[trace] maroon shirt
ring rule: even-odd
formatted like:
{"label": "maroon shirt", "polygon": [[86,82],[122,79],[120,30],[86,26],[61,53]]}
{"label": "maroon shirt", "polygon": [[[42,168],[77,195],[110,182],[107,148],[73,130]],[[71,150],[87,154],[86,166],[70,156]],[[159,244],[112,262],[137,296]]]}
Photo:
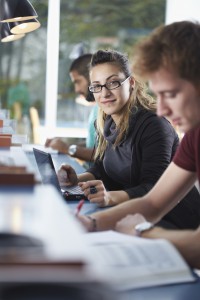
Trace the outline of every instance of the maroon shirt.
{"label": "maroon shirt", "polygon": [[200,126],[199,126],[185,134],[182,140],[180,145],[177,150],[173,159],[173,162],[180,167],[184,169],[192,172],[196,172],[198,177],[199,183],[200,181]]}

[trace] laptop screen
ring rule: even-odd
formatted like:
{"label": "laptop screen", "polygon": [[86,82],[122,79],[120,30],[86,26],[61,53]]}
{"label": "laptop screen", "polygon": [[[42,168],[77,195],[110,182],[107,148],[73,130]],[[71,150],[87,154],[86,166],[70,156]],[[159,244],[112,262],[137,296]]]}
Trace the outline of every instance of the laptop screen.
{"label": "laptop screen", "polygon": [[33,151],[37,164],[41,177],[42,183],[45,184],[51,184],[55,186],[60,193],[61,190],[57,176],[52,159],[50,154],[40,150],[33,148]]}

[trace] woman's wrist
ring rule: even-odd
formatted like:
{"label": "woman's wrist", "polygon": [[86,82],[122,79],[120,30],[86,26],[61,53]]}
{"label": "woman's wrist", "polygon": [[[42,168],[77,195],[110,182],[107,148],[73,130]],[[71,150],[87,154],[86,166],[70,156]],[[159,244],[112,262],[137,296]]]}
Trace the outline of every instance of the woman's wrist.
{"label": "woman's wrist", "polygon": [[93,232],[97,231],[97,222],[95,218],[90,216],[90,215],[85,216],[90,220],[90,227],[88,229],[89,232]]}
{"label": "woman's wrist", "polygon": [[130,198],[127,192],[122,190],[120,191],[111,191],[107,192],[107,201],[106,206],[114,206],[122,203],[123,202],[128,201]]}

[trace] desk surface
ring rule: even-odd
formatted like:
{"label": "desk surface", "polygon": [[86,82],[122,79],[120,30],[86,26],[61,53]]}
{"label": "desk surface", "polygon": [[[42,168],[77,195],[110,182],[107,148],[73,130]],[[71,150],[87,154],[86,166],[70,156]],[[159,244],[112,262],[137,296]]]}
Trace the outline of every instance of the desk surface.
{"label": "desk surface", "polygon": [[[189,300],[187,299],[196,300],[200,300],[200,282],[199,278],[196,282],[192,283],[169,285],[149,288],[137,289],[119,293],[119,300],[160,300]],[[56,168],[63,162],[64,162],[73,166],[77,173],[81,173],[85,171],[83,167],[79,165],[77,161],[68,156],[64,155],[56,155],[52,155]],[[103,210],[95,204],[90,203],[86,201],[83,207],[81,212],[84,214],[89,214],[94,212],[98,210]],[[70,201],[68,203],[71,209],[75,210],[78,201]],[[34,163],[34,157],[28,154],[29,159]]]}
{"label": "desk surface", "polygon": [[[190,300],[188,299],[195,300],[199,300],[200,298],[200,280],[199,278],[196,282],[180,284],[168,285],[156,287],[137,289],[119,293],[119,299],[117,300]],[[86,201],[81,211],[83,215],[84,214],[89,214],[95,212],[95,211],[104,209],[105,208],[100,208],[95,204],[87,202]],[[75,210],[78,201],[70,201],[68,204],[72,210]]]}
{"label": "desk surface", "polygon": [[196,281],[198,282],[191,283],[179,284],[162,286],[158,287],[146,288],[128,291],[121,293],[120,294],[120,300],[190,300],[188,299],[195,300],[199,300],[200,298],[200,280]]}

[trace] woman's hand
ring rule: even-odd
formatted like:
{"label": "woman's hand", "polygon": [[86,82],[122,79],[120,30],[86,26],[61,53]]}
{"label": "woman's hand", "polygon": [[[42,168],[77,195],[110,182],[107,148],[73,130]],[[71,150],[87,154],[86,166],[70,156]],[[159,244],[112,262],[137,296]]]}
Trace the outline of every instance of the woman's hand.
{"label": "woman's hand", "polygon": [[88,199],[91,203],[96,203],[99,205],[97,206],[104,207],[110,205],[110,197],[109,192],[107,192],[102,181],[100,180],[89,180],[91,181],[83,182],[79,182],[78,186],[79,185],[84,193],[84,194]]}
{"label": "woman's hand", "polygon": [[145,222],[146,220],[143,215],[142,215],[138,213],[133,215],[128,215],[119,221],[118,221],[116,225],[115,230],[119,232],[131,235],[136,235],[135,230],[135,226],[138,224]]}
{"label": "woman's hand", "polygon": [[94,231],[97,229],[95,228],[94,227],[94,222],[91,220],[93,219],[88,216],[86,216],[78,214],[77,216],[76,214],[76,217],[87,231],[90,232]]}
{"label": "woman's hand", "polygon": [[76,173],[74,169],[69,165],[65,165],[63,164],[58,171],[57,176],[58,174],[58,179],[61,186],[62,187],[77,185],[78,183],[78,178]]}

